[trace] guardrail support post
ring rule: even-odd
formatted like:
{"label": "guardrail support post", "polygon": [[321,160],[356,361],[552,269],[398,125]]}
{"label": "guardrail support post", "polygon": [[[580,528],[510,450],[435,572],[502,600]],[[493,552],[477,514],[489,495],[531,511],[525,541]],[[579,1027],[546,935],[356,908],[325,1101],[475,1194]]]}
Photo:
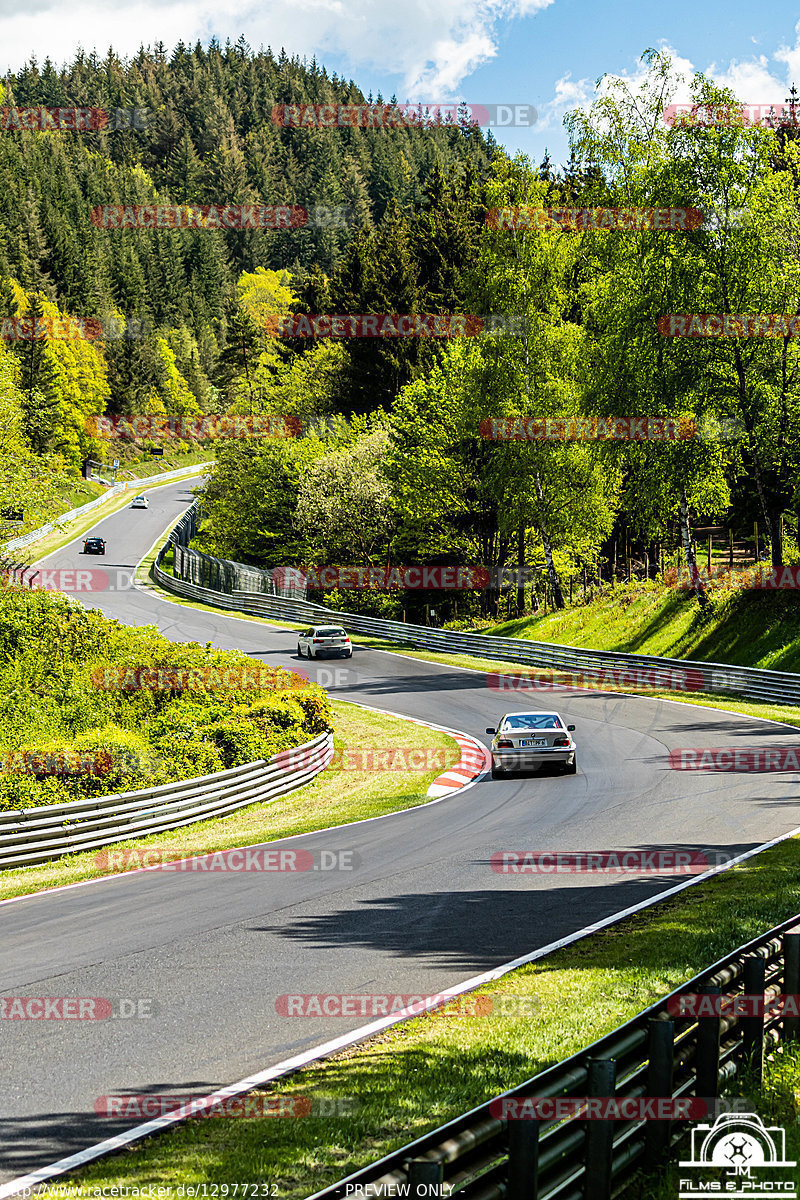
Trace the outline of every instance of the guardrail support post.
{"label": "guardrail support post", "polygon": [[[674,1088],[674,1020],[653,1018],[648,1023],[648,1054],[647,1097],[672,1097]],[[649,1170],[662,1164],[667,1158],[671,1142],[672,1121],[649,1120],[645,1130],[645,1169]]]}
{"label": "guardrail support post", "polygon": [[766,964],[764,958],[759,956],[745,958],[743,974],[744,990],[746,995],[758,998],[752,1002],[757,1010],[755,1015],[741,1017],[742,1037],[742,1058],[752,1072],[756,1080],[760,1085],[763,1075],[764,1023],[764,999]]}
{"label": "guardrail support post", "polygon": [[[612,1190],[612,1164],[614,1123],[609,1120],[588,1120],[586,1137],[585,1194],[593,1200],[611,1200]],[[616,1063],[614,1059],[589,1060],[588,1069],[588,1097],[614,1097],[616,1088]]]}
{"label": "guardrail support post", "polygon": [[509,1122],[508,1130],[509,1138],[509,1152],[506,1196],[508,1200],[537,1200],[538,1190],[538,1161],[540,1122],[536,1120],[514,1120]]}
{"label": "guardrail support post", "polygon": [[408,1169],[409,1197],[414,1199],[418,1196],[427,1200],[434,1200],[438,1196],[442,1196],[443,1174],[443,1163],[420,1158],[408,1161]]}
{"label": "guardrail support post", "polygon": [[[709,1099],[719,1097],[719,1073],[720,1029],[721,1019],[718,1010],[716,1015],[698,1017],[698,1026],[695,1058],[696,1078],[696,1096]],[[703,986],[698,989],[698,993],[718,998],[721,992],[719,987]]]}
{"label": "guardrail support post", "polygon": [[[782,983],[783,995],[800,996],[800,932],[790,931],[783,934],[782,941],[783,972]],[[782,1023],[783,1040],[794,1041],[800,1040],[800,1016],[785,1016]]]}

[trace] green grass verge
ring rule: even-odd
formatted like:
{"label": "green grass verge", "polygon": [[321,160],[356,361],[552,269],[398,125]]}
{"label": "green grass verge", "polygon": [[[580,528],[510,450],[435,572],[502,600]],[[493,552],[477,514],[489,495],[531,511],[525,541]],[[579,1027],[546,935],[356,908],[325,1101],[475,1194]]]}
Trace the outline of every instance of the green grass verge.
{"label": "green grass verge", "polygon": [[[635,693],[645,698],[658,698],[734,712],[759,719],[776,721],[794,726],[800,726],[800,707],[763,702],[757,702],[709,693],[693,692],[643,691]],[[540,674],[540,669],[528,665],[468,655],[446,654],[408,647],[381,639],[351,634],[351,640],[355,643],[388,652],[443,665],[449,665],[482,673],[521,673],[525,675]],[[519,697],[550,694],[558,704],[559,692],[541,693],[523,691],[509,694]],[[504,692],[493,692],[498,710],[502,711]]]}
{"label": "green grass verge", "polygon": [[107,489],[97,482],[85,480],[79,475],[68,473],[50,481],[51,501],[45,509],[34,514],[25,508],[25,521],[18,523],[2,522],[2,542],[10,541],[30,533],[44,524],[59,520],[63,514],[97,499],[100,495],[104,494]]}
{"label": "green grass verge", "polygon": [[[268,1183],[277,1187],[276,1196],[300,1199],[542,1070],[594,1041],[743,943],[800,911],[800,848],[793,838],[772,848],[752,860],[655,907],[479,989],[478,994],[521,996],[526,1003],[515,1013],[511,1001],[483,1016],[432,1014],[416,1018],[276,1084],[262,1093],[324,1101],[347,1116],[194,1120],[123,1153],[104,1159],[69,1178],[87,1187],[160,1185],[172,1189],[181,1184]],[[309,1018],[304,1018],[302,1034],[307,1034]]]}
{"label": "green grass verge", "polygon": [[146,479],[150,476],[211,460],[215,457],[213,447],[206,447],[199,450],[188,453],[172,455],[168,457],[149,459],[129,465],[125,465],[118,470],[117,478],[120,482],[139,478]]}
{"label": "green grass verge", "polygon": [[[114,849],[155,846],[169,848],[185,857],[277,839],[406,809],[426,802],[426,791],[433,780],[460,757],[459,747],[451,736],[398,718],[372,712],[355,705],[333,700],[336,746],[349,749],[402,747],[441,750],[444,765],[428,771],[379,770],[359,771],[331,766],[308,785],[269,804],[257,803],[225,817],[214,818],[165,833],[115,844]],[[65,856],[55,862],[27,868],[0,871],[0,900],[102,876],[108,872],[97,864],[99,849]]]}
{"label": "green grass verge", "polygon": [[654,582],[606,587],[588,605],[505,622],[484,631],[488,634],[612,651],[720,662],[794,672],[800,671],[800,596],[796,591],[712,590],[707,611],[703,612],[693,594]]}
{"label": "green grass verge", "polygon": [[[524,664],[466,654],[447,654],[416,648],[411,645],[352,632],[350,636],[354,644],[441,665],[457,667],[481,673],[521,673],[526,675],[540,673],[540,669]],[[643,691],[638,694],[644,697],[659,698],[732,712],[759,719],[775,721],[800,727],[800,707],[763,702],[754,702],[733,697],[709,693],[659,690]],[[252,621],[267,626],[296,630],[306,627],[308,623],[267,619],[179,597],[157,584],[149,574],[158,549],[165,541],[162,536],[141,563],[137,572],[137,581],[165,599],[182,606],[215,613],[222,612],[237,619]],[[502,707],[503,692],[490,693],[497,698],[498,709]],[[524,696],[528,693],[520,692],[512,694]]]}

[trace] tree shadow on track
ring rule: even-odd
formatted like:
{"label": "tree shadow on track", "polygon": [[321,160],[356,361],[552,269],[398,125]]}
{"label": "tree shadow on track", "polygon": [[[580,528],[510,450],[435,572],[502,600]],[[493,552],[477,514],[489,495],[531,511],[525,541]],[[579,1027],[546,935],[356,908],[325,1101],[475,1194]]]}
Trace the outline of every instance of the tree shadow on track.
{"label": "tree shadow on track", "polygon": [[[296,920],[290,924],[249,926],[252,931],[310,943],[323,950],[339,950],[356,947],[423,961],[434,971],[458,969],[467,977],[529,953],[651,897],[753,847],[749,844],[712,847],[685,844],[631,847],[648,855],[682,851],[701,858],[692,865],[693,874],[681,873],[632,877],[619,869],[593,873],[593,885],[554,886],[556,871],[497,875],[498,887],[466,892],[439,892],[432,890],[364,901],[358,907]],[[587,872],[560,871],[559,882],[567,877],[587,879]],[[488,878],[492,877],[492,860],[489,855],[484,861]]]}

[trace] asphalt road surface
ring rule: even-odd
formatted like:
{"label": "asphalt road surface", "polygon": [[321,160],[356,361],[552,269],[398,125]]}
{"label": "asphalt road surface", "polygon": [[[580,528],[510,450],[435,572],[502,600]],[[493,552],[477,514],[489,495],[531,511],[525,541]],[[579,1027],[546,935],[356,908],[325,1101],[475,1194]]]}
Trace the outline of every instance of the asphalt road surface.
{"label": "asphalt road surface", "polygon": [[[140,1002],[149,1016],[102,1020],[3,1020],[0,1024],[0,1180],[8,1180],[135,1124],[94,1115],[97,1098],[115,1094],[208,1092],[365,1023],[365,1018],[285,1017],[276,1012],[277,997],[287,993],[431,994],[549,943],[676,883],[675,876],[501,875],[490,869],[491,854],[501,850],[559,851],[684,849],[737,853],[800,825],[800,798],[796,773],[747,774],[672,771],[667,760],[670,748],[704,746],[740,748],[797,744],[797,732],[719,711],[642,698],[567,691],[552,704],[577,729],[578,774],[486,779],[451,798],[386,818],[285,841],[284,847],[355,852],[355,869],[296,873],[139,873],[0,905],[0,996],[105,997]],[[125,509],[100,521],[92,532],[107,539],[106,557],[85,558],[81,539],[50,556],[42,568],[97,570],[96,591],[77,593],[84,602],[131,625],[156,624],[168,638],[239,648],[263,662],[298,669],[293,631],[183,607],[129,584],[136,563],[191,500],[191,484],[182,482],[150,491],[150,510]],[[337,696],[461,730],[489,743],[484,729],[509,709],[549,708],[551,701],[489,690],[483,675],[355,646],[353,658],[318,664]],[[301,665],[314,679],[317,663]]]}

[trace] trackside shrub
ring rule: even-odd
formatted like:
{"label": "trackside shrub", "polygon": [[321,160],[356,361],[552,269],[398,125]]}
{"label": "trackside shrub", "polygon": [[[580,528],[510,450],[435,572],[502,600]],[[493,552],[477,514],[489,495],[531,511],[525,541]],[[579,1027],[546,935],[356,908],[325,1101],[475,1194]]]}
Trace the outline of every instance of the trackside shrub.
{"label": "trackside shrub", "polygon": [[332,725],[325,691],[290,671],[269,668],[237,651],[224,651],[194,643],[172,643],[152,627],[128,628],[96,611],[86,611],[73,598],[49,591],[0,587],[0,681],[4,702],[0,715],[0,810],[16,809],[130,791],[199,776],[262,759],[299,745]]}

